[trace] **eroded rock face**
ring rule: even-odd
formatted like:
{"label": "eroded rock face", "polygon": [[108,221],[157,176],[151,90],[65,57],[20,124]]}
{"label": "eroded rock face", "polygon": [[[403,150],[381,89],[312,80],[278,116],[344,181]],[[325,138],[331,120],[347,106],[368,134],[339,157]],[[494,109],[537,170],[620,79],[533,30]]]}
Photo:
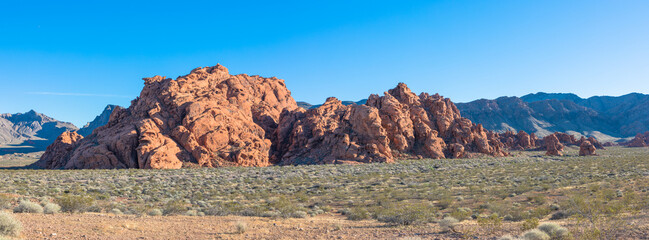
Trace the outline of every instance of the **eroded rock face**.
{"label": "eroded rock face", "polygon": [[54,143],[47,147],[46,151],[41,158],[46,160],[44,161],[42,160],[37,162],[36,165],[41,168],[61,168],[64,164],[63,162],[77,144],[79,140],[84,138],[76,132],[66,131],[59,136],[54,142]]}
{"label": "eroded rock face", "polygon": [[630,141],[625,144],[629,147],[645,147],[649,146],[649,132],[645,132],[644,134],[638,134]]}
{"label": "eroded rock face", "polygon": [[528,134],[524,131],[520,130],[517,134],[511,131],[508,131],[504,133],[499,134],[499,138],[506,148],[517,150],[523,150],[535,148],[537,145],[537,141],[539,140],[534,133]]}
{"label": "eroded rock face", "polygon": [[563,156],[562,152],[564,147],[559,140],[556,133],[547,136],[543,138],[543,141],[546,147],[546,155],[551,156]]}
{"label": "eroded rock face", "polygon": [[[114,110],[107,124],[96,129],[92,135],[77,142],[69,152],[48,151],[38,163],[48,168],[180,168],[185,163],[192,163],[207,167],[232,165],[243,166],[266,166],[270,164],[271,137],[275,131],[281,111],[285,109],[293,110],[298,107],[286,87],[282,79],[243,75],[230,75],[224,66],[217,66],[194,69],[190,74],[173,79],[157,76],[144,79],[145,85],[139,97],[133,101],[128,109],[118,108]],[[55,143],[54,149],[61,148]]]}
{"label": "eroded rock face", "polygon": [[596,149],[596,148],[590,141],[586,140],[581,143],[579,152],[579,156],[585,156],[598,155],[595,153]]}
{"label": "eroded rock face", "polygon": [[280,125],[277,129],[278,141],[275,158],[282,164],[311,164],[332,163],[341,160],[364,162],[390,162],[397,158],[453,158],[466,157],[474,153],[480,153],[496,156],[507,156],[496,134],[487,131],[467,119],[461,117],[456,107],[449,99],[436,95],[421,94],[417,96],[401,82],[397,87],[384,93],[384,96],[371,95],[365,105],[344,105],[337,99],[331,98],[322,106],[314,109],[290,111],[283,113],[280,120]]}

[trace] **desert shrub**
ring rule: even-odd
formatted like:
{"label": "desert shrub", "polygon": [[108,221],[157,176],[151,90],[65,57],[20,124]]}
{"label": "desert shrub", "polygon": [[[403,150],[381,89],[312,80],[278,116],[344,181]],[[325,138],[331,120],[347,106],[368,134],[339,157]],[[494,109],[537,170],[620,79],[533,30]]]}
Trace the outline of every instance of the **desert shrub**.
{"label": "desert shrub", "polygon": [[535,218],[528,218],[530,219],[526,219],[522,224],[521,229],[523,231],[525,231],[537,228],[537,227],[539,224],[539,219]]}
{"label": "desert shrub", "polygon": [[246,232],[247,230],[247,224],[244,222],[237,222],[235,225],[235,233],[240,234],[242,234]]}
{"label": "desert shrub", "polygon": [[187,208],[185,202],[178,200],[174,201],[168,201],[164,206],[163,211],[164,215],[177,215],[185,212]]}
{"label": "desert shrub", "polygon": [[16,206],[13,210],[14,213],[43,213],[44,210],[42,206],[36,203],[26,200],[22,200],[17,207]]}
{"label": "desert shrub", "polygon": [[306,212],[302,211],[297,211],[293,212],[291,216],[294,218],[305,218],[309,215]]}
{"label": "desert shrub", "polygon": [[6,212],[1,212],[0,210],[0,236],[17,236],[21,230],[22,226],[20,222],[15,219],[12,215]]}
{"label": "desert shrub", "polygon": [[150,216],[159,216],[163,215],[163,211],[159,209],[152,209],[146,213]]}
{"label": "desert shrub", "polygon": [[84,212],[88,210],[92,205],[93,207],[94,199],[88,196],[74,195],[65,195],[55,199],[56,203],[60,206],[62,211],[67,212]]}
{"label": "desert shrub", "polygon": [[281,217],[281,212],[275,211],[266,211],[261,214],[262,217],[273,218],[277,218]]}
{"label": "desert shrub", "polygon": [[61,206],[57,205],[59,204],[51,203],[46,203],[43,208],[45,214],[55,214],[60,212],[61,210]]}
{"label": "desert shrub", "polygon": [[199,213],[195,210],[189,210],[185,212],[184,215],[187,216],[197,216],[198,214]]}
{"label": "desert shrub", "polygon": [[0,209],[4,209],[12,207],[11,206],[11,204],[13,200],[13,197],[7,196],[9,195],[0,194]]}
{"label": "desert shrub", "polygon": [[391,223],[401,225],[414,225],[427,223],[433,221],[435,217],[435,211],[433,207],[428,204],[419,203],[417,204],[410,204],[405,206],[398,204],[392,204],[391,206],[381,207],[377,208],[374,214],[377,220],[383,222]]}
{"label": "desert shrub", "polygon": [[454,211],[450,213],[450,217],[451,216],[459,221],[462,221],[467,219],[471,217],[472,213],[471,209],[467,208],[459,208]]}
{"label": "desert shrub", "polygon": [[504,235],[506,236],[501,236],[503,237],[498,238],[498,240],[516,240],[519,238],[516,238],[510,235]]}
{"label": "desert shrub", "polygon": [[344,212],[344,215],[346,215],[348,220],[351,220],[355,221],[369,219],[371,216],[369,211],[365,208],[359,207],[355,207],[346,212]]}
{"label": "desert shrub", "polygon": [[446,217],[438,222],[443,232],[451,231],[455,231],[455,226],[457,225],[458,221],[458,220],[452,217]]}
{"label": "desert shrub", "polygon": [[568,230],[555,223],[545,223],[538,226],[538,229],[544,232],[550,236],[552,240],[556,239],[557,240],[567,239],[570,235]]}
{"label": "desert shrub", "polygon": [[550,236],[544,232],[540,230],[536,229],[533,229],[526,232],[522,235],[524,240],[550,240]]}
{"label": "desert shrub", "polygon": [[478,223],[480,227],[484,230],[489,233],[493,233],[501,229],[502,227],[502,219],[495,213],[488,216],[480,217],[477,220]]}
{"label": "desert shrub", "polygon": [[120,209],[116,208],[114,208],[109,211],[111,214],[118,215],[122,215],[123,213]]}

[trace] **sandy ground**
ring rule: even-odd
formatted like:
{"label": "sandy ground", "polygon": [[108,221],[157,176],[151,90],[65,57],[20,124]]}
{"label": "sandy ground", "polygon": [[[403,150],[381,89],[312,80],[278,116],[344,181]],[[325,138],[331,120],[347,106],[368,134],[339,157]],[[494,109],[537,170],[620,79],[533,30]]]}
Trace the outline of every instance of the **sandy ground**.
{"label": "sandy ground", "polygon": [[[163,216],[157,217],[145,216],[139,217],[135,216],[86,213],[88,214],[61,214],[53,215],[31,214],[14,214],[22,223],[24,228],[20,237],[24,239],[398,239],[408,237],[430,238],[434,240],[436,234],[430,226],[408,227],[398,227],[390,226],[374,221],[349,221],[340,216],[321,216],[303,219],[276,219],[232,216],[220,217],[207,216],[203,217],[177,216]],[[245,232],[241,234],[236,233],[238,223],[246,224],[247,228]]]}
{"label": "sandy ground", "polygon": [[[442,232],[437,223],[418,226],[394,226],[372,220],[358,221],[350,221],[339,215],[322,215],[301,219],[276,219],[253,217],[229,216],[206,216],[202,217],[190,216],[144,216],[86,213],[84,214],[58,214],[54,215],[32,214],[13,214],[23,225],[23,229],[18,239],[401,239],[405,240],[426,239],[494,239],[506,234],[520,234],[520,223],[506,222],[498,232],[488,233],[477,225],[476,221],[463,221],[457,228],[459,232],[470,233],[470,235],[450,232]],[[649,239],[649,215],[644,213],[628,218],[629,228],[618,239]],[[237,227],[240,223],[246,226],[245,232],[237,234]],[[557,222],[564,226],[572,225],[565,222]]]}

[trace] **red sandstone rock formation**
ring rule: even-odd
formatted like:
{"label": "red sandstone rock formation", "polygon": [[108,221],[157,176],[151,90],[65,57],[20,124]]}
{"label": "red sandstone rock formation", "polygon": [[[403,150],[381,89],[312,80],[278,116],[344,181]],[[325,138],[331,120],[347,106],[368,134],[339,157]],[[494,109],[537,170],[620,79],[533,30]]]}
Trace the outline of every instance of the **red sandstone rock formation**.
{"label": "red sandstone rock formation", "polygon": [[[190,163],[205,167],[230,166],[267,166],[273,164],[306,164],[367,162],[390,162],[400,158],[452,158],[467,157],[479,153],[494,156],[505,156],[504,147],[497,135],[461,117],[459,111],[449,99],[424,93],[417,96],[402,83],[382,96],[372,95],[364,105],[344,105],[335,98],[328,99],[326,103],[318,108],[306,110],[299,108],[281,79],[244,75],[230,75],[224,66],[193,69],[191,73],[175,80],[158,76],[144,79],[145,85],[140,95],[127,109],[119,108],[114,110],[107,124],[98,128],[85,139],[67,134],[49,148],[47,152],[36,165],[47,168],[153,168],[158,169],[179,168]],[[518,134],[522,145],[531,145],[524,134]]]}
{"label": "red sandstone rock formation", "polygon": [[649,132],[645,132],[644,134],[638,134],[630,141],[624,144],[627,145],[629,147],[645,147],[649,146]]}
{"label": "red sandstone rock formation", "polygon": [[496,156],[503,156],[507,155],[496,135],[460,116],[459,112],[451,101],[436,94],[432,96],[424,93],[418,96],[410,91],[405,84],[400,83],[397,87],[383,94],[385,96],[371,95],[368,99],[366,105],[355,105],[345,106],[337,99],[331,98],[322,106],[316,109],[289,111],[282,114],[277,132],[279,140],[275,158],[280,159],[282,164],[300,164],[331,163],[341,160],[350,160],[362,162],[390,162],[397,158],[452,158],[465,157],[472,153],[480,153]]}
{"label": "red sandstone rock formation", "polygon": [[54,142],[54,143],[47,147],[46,151],[41,158],[46,160],[37,161],[36,166],[43,168],[50,168],[50,166],[59,166],[63,164],[61,161],[64,161],[68,156],[71,151],[75,147],[79,140],[84,138],[76,132],[66,131],[59,136]]}
{"label": "red sandstone rock formation", "polygon": [[523,150],[535,148],[537,143],[538,139],[534,133],[528,134],[521,130],[517,134],[511,131],[508,131],[499,135],[499,138],[506,148],[517,150]]}
{"label": "red sandstone rock formation", "polygon": [[580,146],[579,155],[580,156],[585,156],[598,155],[595,153],[596,149],[596,148],[590,141],[586,140],[584,142],[583,140]]}
{"label": "red sandstone rock formation", "polygon": [[563,156],[562,152],[564,147],[559,140],[556,133],[544,137],[543,141],[546,147],[546,155],[551,156]]}
{"label": "red sandstone rock formation", "polygon": [[577,141],[574,135],[572,135],[565,133],[559,132],[555,132],[554,134],[558,139],[560,143],[567,145],[577,145]]}
{"label": "red sandstone rock formation", "polygon": [[[227,165],[250,166],[268,166],[271,146],[271,136],[275,130],[281,111],[285,109],[292,110],[298,108],[286,87],[282,79],[243,75],[230,75],[225,67],[218,65],[213,67],[197,68],[187,75],[173,79],[157,76],[144,79],[145,85],[139,97],[134,100],[128,109],[117,109],[112,113],[109,122],[84,139],[78,141],[69,152],[48,150],[37,164],[48,168],[179,168],[187,161],[203,166],[210,167]],[[51,149],[60,149],[59,144],[54,144]]]}

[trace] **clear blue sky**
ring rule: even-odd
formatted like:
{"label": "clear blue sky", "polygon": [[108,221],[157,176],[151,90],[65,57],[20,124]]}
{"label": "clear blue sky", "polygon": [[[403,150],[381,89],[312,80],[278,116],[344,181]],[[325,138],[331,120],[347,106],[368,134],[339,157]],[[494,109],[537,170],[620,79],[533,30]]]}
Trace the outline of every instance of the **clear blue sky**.
{"label": "clear blue sky", "polygon": [[135,1],[3,1],[0,5],[0,113],[24,112],[33,109],[59,119],[81,125],[90,120],[108,104],[129,105],[143,86],[141,78],[156,75],[175,77],[186,74],[195,67],[223,64],[232,72],[284,78],[295,99],[319,104],[332,95],[344,100],[359,100],[373,93],[381,93],[404,81],[415,91],[437,92],[458,102],[509,95],[518,96],[533,92],[572,92],[584,97],[595,95],[620,95],[632,92],[649,92],[649,1],[568,1],[564,0],[550,1],[400,1],[204,1],[154,1],[147,3]]}

